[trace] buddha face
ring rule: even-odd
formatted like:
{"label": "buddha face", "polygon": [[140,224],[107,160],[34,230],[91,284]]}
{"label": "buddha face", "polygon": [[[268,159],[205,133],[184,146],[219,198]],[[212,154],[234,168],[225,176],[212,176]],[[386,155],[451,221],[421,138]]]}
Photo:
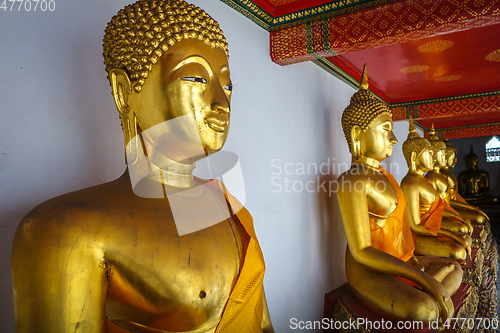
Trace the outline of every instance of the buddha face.
{"label": "buddha face", "polygon": [[436,163],[440,168],[445,167],[447,162],[446,159],[446,151],[445,149],[441,149],[435,154],[434,158]]}
{"label": "buddha face", "polygon": [[428,171],[432,170],[434,165],[433,151],[431,147],[432,146],[427,146],[417,157],[418,161],[417,165],[419,165],[421,170],[425,172]]}
{"label": "buddha face", "polygon": [[374,159],[380,161],[392,155],[393,149],[393,145],[398,142],[393,132],[393,121],[391,116],[387,114],[383,114],[373,120],[365,132],[360,132],[359,139],[363,155]]}
{"label": "buddha face", "polygon": [[456,155],[456,151],[452,151],[452,152],[447,154],[446,161],[447,166],[451,168],[452,168],[456,165],[457,161]]}
{"label": "buddha face", "polygon": [[478,167],[479,159],[476,157],[470,157],[466,159],[466,164],[469,169],[474,170]]}
{"label": "buddha face", "polygon": [[[148,135],[142,135],[146,145],[150,144],[158,153],[180,162],[192,162],[219,150],[223,147],[228,134],[230,119],[230,103],[232,86],[227,58],[225,53],[222,49],[210,47],[202,41],[192,38],[188,38],[177,42],[167,49],[154,67],[146,80],[140,93],[132,92],[129,99],[130,108],[134,111],[142,130]],[[174,125],[168,125],[169,120],[176,120]]]}

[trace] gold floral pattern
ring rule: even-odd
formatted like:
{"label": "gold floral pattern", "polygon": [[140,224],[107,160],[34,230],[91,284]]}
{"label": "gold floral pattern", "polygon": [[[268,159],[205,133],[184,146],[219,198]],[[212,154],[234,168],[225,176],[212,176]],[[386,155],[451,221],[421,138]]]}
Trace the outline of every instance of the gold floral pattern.
{"label": "gold floral pattern", "polygon": [[498,50],[496,50],[490,53],[486,56],[486,60],[490,61],[499,62],[500,62],[500,49]]}
{"label": "gold floral pattern", "polygon": [[411,66],[405,67],[401,69],[400,68],[400,72],[405,73],[416,73],[425,71],[429,69],[431,67],[427,65],[413,65]]}
{"label": "gold floral pattern", "polygon": [[454,42],[449,40],[437,40],[423,44],[418,47],[418,51],[423,53],[427,53],[440,52],[450,48],[454,45]]}
{"label": "gold floral pattern", "polygon": [[434,80],[437,82],[447,82],[454,81],[458,80],[462,78],[462,75],[446,75],[448,76],[443,76],[435,78]]}

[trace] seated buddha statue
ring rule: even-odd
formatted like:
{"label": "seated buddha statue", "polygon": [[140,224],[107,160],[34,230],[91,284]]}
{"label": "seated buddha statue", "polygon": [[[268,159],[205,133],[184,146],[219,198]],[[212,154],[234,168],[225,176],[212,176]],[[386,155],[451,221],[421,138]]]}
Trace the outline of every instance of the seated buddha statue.
{"label": "seated buddha statue", "polygon": [[[237,202],[218,181],[203,180],[192,176],[195,162],[220,150],[226,141],[230,118],[231,84],[226,41],[218,23],[202,10],[181,0],[140,0],[120,10],[107,26],[103,43],[105,63],[115,103],[120,115],[125,139],[127,170],[118,180],[56,197],[37,206],[21,222],[14,236],[11,261],[16,332],[86,332],[187,332],[194,333],[273,332],[263,290],[264,260],[253,228],[252,217],[244,207],[234,208]],[[145,163],[148,174],[141,174],[140,163]]]}
{"label": "seated buddha statue", "polygon": [[458,179],[459,191],[462,193],[463,197],[468,203],[473,204],[490,203],[497,202],[498,199],[487,195],[489,188],[489,173],[486,171],[478,169],[479,161],[479,157],[474,152],[471,146],[471,152],[465,159],[468,170],[461,172]]}
{"label": "seated buddha statue", "polygon": [[[424,177],[424,173],[433,169],[434,165],[433,151],[429,141],[419,136],[416,130],[412,119],[410,119],[410,132],[407,139],[403,144],[403,153],[409,168],[408,174],[401,180],[401,187],[408,204],[408,215],[415,242],[415,253],[419,255],[430,255],[448,257],[455,259],[459,262],[464,264],[467,256],[471,249],[472,241],[468,233],[470,228],[465,224],[460,225],[455,221],[443,216],[444,203],[430,182]],[[443,220],[445,225],[454,227],[454,231],[443,226]]]}
{"label": "seated buddha statue", "polygon": [[346,274],[348,282],[356,298],[366,307],[384,318],[428,321],[441,320],[445,321],[453,316],[454,308],[450,297],[458,288],[462,280],[462,270],[459,264],[451,258],[421,257],[414,256],[414,244],[408,219],[405,196],[392,175],[380,166],[380,162],[392,154],[393,146],[397,141],[393,131],[392,115],[388,107],[376,99],[368,89],[366,70],[364,69],[359,91],[352,96],[349,106],[344,111],[342,117],[342,127],[352,155],[352,163],[350,169],[338,177],[339,189],[337,193],[344,229],[348,243],[345,260]]}
{"label": "seated buddha statue", "polygon": [[434,124],[432,124],[431,129],[429,133],[428,140],[431,145],[434,162],[434,168],[426,173],[425,177],[432,185],[439,196],[443,201],[444,206],[443,213],[443,217],[447,217],[442,222],[442,226],[449,230],[472,234],[473,230],[473,227],[471,223],[467,218],[463,218],[450,204],[451,198],[449,184],[445,176],[441,174],[440,169],[446,165],[446,146],[444,142],[440,140],[435,131]]}
{"label": "seated buddha statue", "polygon": [[450,204],[460,215],[469,220],[474,224],[483,225],[485,221],[489,221],[489,217],[480,209],[468,203],[458,192],[458,181],[449,169],[454,168],[457,162],[457,150],[451,143],[449,140],[444,140],[446,147],[446,163],[440,170],[441,174],[447,179],[449,186],[450,200]]}

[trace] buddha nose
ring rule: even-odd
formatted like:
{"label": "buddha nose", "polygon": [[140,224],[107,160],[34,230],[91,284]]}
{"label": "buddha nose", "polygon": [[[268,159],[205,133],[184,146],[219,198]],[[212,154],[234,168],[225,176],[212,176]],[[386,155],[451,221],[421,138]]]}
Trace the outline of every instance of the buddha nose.
{"label": "buddha nose", "polygon": [[230,111],[228,103],[213,102],[211,106],[212,111],[214,111],[220,114],[221,115],[227,116],[227,115],[229,112]]}
{"label": "buddha nose", "polygon": [[225,114],[230,112],[230,106],[229,102],[228,97],[224,91],[224,89],[220,83],[219,84],[218,80],[214,80],[212,85],[211,84],[212,96],[212,101],[211,108],[212,110],[221,114]]}
{"label": "buddha nose", "polygon": [[389,139],[392,144],[396,144],[398,142],[396,137],[392,131],[391,132],[390,137]]}

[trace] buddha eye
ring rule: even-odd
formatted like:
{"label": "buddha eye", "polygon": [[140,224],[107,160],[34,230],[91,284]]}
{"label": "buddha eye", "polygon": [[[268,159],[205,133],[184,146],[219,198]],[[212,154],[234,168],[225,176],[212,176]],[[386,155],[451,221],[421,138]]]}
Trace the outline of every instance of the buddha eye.
{"label": "buddha eye", "polygon": [[231,92],[233,89],[233,88],[232,84],[231,84],[224,86],[224,90],[225,89]]}
{"label": "buddha eye", "polygon": [[183,77],[182,80],[187,81],[203,83],[207,83],[207,80],[205,78],[201,77]]}

